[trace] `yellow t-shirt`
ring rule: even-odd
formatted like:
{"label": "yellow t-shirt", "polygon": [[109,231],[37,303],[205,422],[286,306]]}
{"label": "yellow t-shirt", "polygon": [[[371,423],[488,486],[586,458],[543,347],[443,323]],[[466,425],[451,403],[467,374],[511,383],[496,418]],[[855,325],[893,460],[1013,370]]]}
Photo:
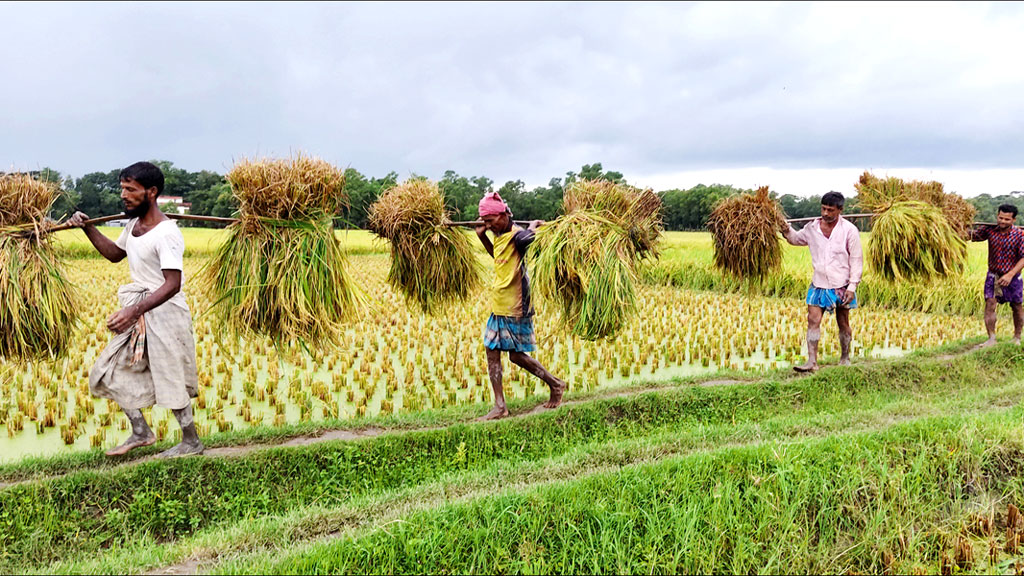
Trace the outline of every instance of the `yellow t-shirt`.
{"label": "yellow t-shirt", "polygon": [[511,230],[496,237],[493,242],[493,252],[495,263],[495,274],[492,286],[492,311],[493,315],[516,317],[532,316],[534,312],[530,297],[529,281],[526,268],[525,257],[526,249],[535,237],[533,232],[514,225]]}

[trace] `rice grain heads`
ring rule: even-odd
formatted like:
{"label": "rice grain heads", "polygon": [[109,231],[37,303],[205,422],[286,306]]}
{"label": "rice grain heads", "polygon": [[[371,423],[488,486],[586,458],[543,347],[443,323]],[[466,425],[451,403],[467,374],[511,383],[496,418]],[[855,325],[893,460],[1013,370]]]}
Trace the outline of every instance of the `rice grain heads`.
{"label": "rice grain heads", "polygon": [[61,356],[66,352],[74,325],[78,318],[75,291],[68,280],[45,231],[45,216],[60,193],[56,186],[35,180],[30,175],[13,173],[0,176],[0,303],[0,356],[9,361],[18,362]]}
{"label": "rice grain heads", "polygon": [[943,183],[935,181],[907,181],[894,177],[881,179],[866,171],[860,177],[855,187],[857,191],[860,206],[863,210],[879,215],[895,203],[911,200],[918,200],[940,209],[941,213],[959,236],[966,240],[970,237],[971,225],[977,210],[962,197],[953,193],[945,193]]}
{"label": "rice grain heads", "polygon": [[560,311],[560,323],[572,333],[587,341],[615,337],[635,312],[637,305],[635,288],[637,267],[644,258],[657,256],[657,245],[662,229],[662,205],[659,197],[653,192],[603,180],[579,180],[570,184],[564,192],[562,216],[540,228],[533,246],[534,251],[532,281],[540,297],[556,303]]}
{"label": "rice grain heads", "polygon": [[874,214],[871,239],[868,248],[867,259],[874,272],[889,280],[914,280],[927,281],[933,278],[958,274],[966,267],[966,241],[970,236],[971,224],[976,212],[973,206],[958,195],[944,192],[942,184],[938,182],[904,181],[896,177],[878,178],[864,171],[856,185],[861,207]]}
{"label": "rice grain heads", "polygon": [[417,307],[425,314],[435,314],[448,304],[464,300],[481,287],[481,266],[473,251],[469,237],[463,231],[447,225],[450,221],[444,205],[444,198],[437,184],[423,179],[411,179],[382,192],[369,211],[369,227],[377,235],[389,241],[391,252],[391,264],[387,280],[390,285],[403,295],[408,305]]}
{"label": "rice grain heads", "polygon": [[760,279],[781,266],[782,250],[778,227],[778,222],[784,215],[778,203],[770,197],[768,187],[761,187],[754,193],[747,193],[723,199],[716,204],[707,221],[707,226],[713,235],[714,245],[714,266],[738,278]]}
{"label": "rice grain heads", "polygon": [[873,271],[888,280],[929,280],[938,276],[948,276],[961,273],[965,265],[967,249],[966,242],[957,234],[938,208],[922,201],[911,200],[895,202],[874,220],[867,257]]}
{"label": "rice grain heads", "polygon": [[239,206],[240,220],[229,227],[228,238],[200,274],[200,283],[214,295],[213,310],[223,330],[242,337],[266,336],[278,346],[298,344],[305,346],[336,347],[342,343],[344,323],[353,318],[364,303],[363,295],[347,272],[345,253],[334,233],[333,218],[345,205],[344,173],[327,162],[301,154],[291,159],[240,160],[226,175]]}

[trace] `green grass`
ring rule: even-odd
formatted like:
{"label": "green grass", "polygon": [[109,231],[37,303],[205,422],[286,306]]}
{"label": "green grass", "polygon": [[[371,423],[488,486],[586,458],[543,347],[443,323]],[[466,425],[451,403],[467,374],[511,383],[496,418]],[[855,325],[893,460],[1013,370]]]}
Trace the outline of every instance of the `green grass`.
{"label": "green grass", "polygon": [[[342,573],[778,573],[878,573],[894,568],[902,574],[918,568],[939,573],[942,555],[953,556],[954,538],[973,523],[976,502],[992,498],[1020,502],[1024,464],[1019,424],[1022,412],[1016,410],[978,418],[951,416],[896,426],[891,430],[798,442],[729,448],[662,461],[521,492],[507,492],[462,504],[443,505],[358,534],[260,559],[249,558],[221,566],[217,573],[329,574]],[[963,568],[993,569],[983,557]]]}
{"label": "green grass", "polygon": [[[300,448],[263,450],[240,458],[201,458],[139,464],[129,468],[77,473],[51,480],[8,487],[0,504],[0,516],[8,528],[0,536],[0,570],[16,572],[75,556],[83,561],[108,549],[151,550],[206,531],[228,530],[232,524],[254,518],[288,516],[309,508],[336,508],[358,499],[440,482],[451,474],[482,472],[497,466],[527,466],[589,451],[601,453],[664,445],[711,449],[726,443],[781,435],[803,435],[807,430],[842,431],[840,424],[855,425],[860,419],[884,421],[887,415],[905,413],[905,418],[968,409],[998,410],[1021,399],[1024,360],[1016,349],[1006,346],[953,359],[920,359],[825,371],[814,377],[792,381],[771,380],[725,388],[692,388],[596,401],[530,417],[484,425],[463,425],[352,442],[334,442]],[[747,434],[746,439],[727,434],[731,426]]]}

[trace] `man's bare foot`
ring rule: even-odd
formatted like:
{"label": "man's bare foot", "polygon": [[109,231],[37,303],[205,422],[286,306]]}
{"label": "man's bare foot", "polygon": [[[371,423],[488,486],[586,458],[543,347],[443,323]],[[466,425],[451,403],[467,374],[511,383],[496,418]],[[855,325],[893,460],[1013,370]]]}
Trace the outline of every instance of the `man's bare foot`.
{"label": "man's bare foot", "polygon": [[803,365],[794,366],[793,369],[798,372],[803,373],[812,373],[818,371],[818,365],[815,363],[807,363]]}
{"label": "man's bare foot", "polygon": [[1021,343],[1021,338],[1019,337],[1014,337],[1012,341],[1015,345],[1020,345]]}
{"label": "man's bare foot", "polygon": [[550,396],[549,401],[542,405],[546,408],[551,409],[560,406],[563,395],[568,387],[564,381],[558,380],[559,384],[557,387],[551,387]]}
{"label": "man's bare foot", "polygon": [[506,407],[499,407],[495,406],[489,413],[484,416],[477,419],[479,421],[484,421],[495,420],[507,417],[509,413]]}
{"label": "man's bare foot", "polygon": [[156,439],[155,435],[149,436],[137,436],[133,434],[122,444],[105,452],[106,456],[118,456],[126,454],[131,450],[138,447],[142,447],[151,445],[155,443]]}
{"label": "man's bare foot", "polygon": [[976,347],[976,349],[981,349],[990,347],[995,345],[997,343],[996,342],[995,338],[991,338],[983,342]]}
{"label": "man's bare foot", "polygon": [[851,362],[849,358],[842,358],[838,363],[838,365],[843,366],[850,366]]}
{"label": "man's bare foot", "polygon": [[205,447],[201,442],[195,443],[183,442],[182,442],[175,446],[158,454],[156,458],[171,458],[189,455],[200,454],[204,453]]}

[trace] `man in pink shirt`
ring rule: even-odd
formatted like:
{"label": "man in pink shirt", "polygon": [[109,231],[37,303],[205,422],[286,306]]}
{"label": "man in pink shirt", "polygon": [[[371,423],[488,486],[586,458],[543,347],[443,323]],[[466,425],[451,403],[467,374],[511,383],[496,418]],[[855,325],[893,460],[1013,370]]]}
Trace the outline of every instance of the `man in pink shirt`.
{"label": "man in pink shirt", "polygon": [[800,231],[796,231],[781,217],[779,225],[787,241],[794,246],[808,246],[812,256],[813,276],[806,300],[808,308],[807,363],[793,367],[797,372],[813,372],[818,369],[817,355],[820,338],[820,326],[823,314],[835,311],[841,349],[840,365],[850,365],[849,355],[852,339],[852,331],[849,321],[849,311],[857,306],[856,289],[861,280],[863,268],[863,255],[858,228],[841,216],[845,198],[839,192],[829,192],[821,198],[821,217],[807,224]]}

